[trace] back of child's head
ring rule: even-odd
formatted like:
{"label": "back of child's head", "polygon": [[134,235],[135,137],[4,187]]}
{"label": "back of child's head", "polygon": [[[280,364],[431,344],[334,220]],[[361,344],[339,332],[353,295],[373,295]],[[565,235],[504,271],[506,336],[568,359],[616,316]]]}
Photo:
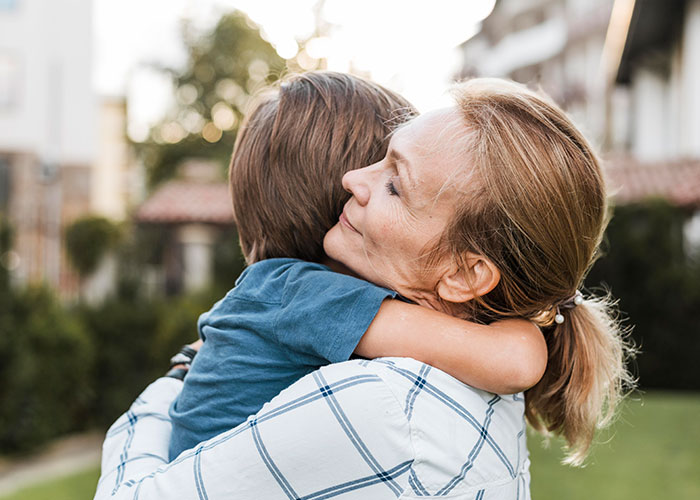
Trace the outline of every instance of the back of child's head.
{"label": "back of child's head", "polygon": [[268,258],[289,257],[318,262],[324,259],[323,240],[325,233],[336,223],[345,203],[350,195],[342,189],[341,178],[345,172],[377,162],[385,155],[389,135],[393,128],[416,114],[411,104],[400,96],[376,84],[351,75],[331,72],[310,72],[286,78],[273,93],[261,97],[252,111],[248,113],[239,131],[230,168],[230,182],[235,220],[244,257],[249,264]]}

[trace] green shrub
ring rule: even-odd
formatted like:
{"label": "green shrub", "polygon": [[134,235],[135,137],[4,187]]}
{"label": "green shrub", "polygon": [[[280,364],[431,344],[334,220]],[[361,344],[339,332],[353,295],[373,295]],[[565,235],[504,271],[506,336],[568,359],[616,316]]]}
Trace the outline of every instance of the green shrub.
{"label": "green shrub", "polygon": [[90,403],[94,394],[92,390],[91,370],[94,352],[89,338],[81,324],[61,306],[51,291],[44,287],[33,287],[5,295],[0,314],[0,381],[0,449],[9,452],[28,450],[59,434],[82,429],[88,424]]}
{"label": "green shrub", "polygon": [[587,287],[592,288],[602,285],[610,289],[614,297],[619,298],[619,307],[633,329],[632,335],[641,352],[636,361],[641,387],[700,390],[700,381],[695,366],[697,354],[700,350],[700,266],[697,261],[687,257],[684,250],[683,225],[689,213],[662,200],[650,200],[646,202],[618,207],[607,231],[603,257],[596,263],[587,280]]}
{"label": "green shrub", "polygon": [[167,368],[169,359],[174,354],[184,345],[193,342],[198,339],[197,322],[200,315],[211,308],[215,301],[222,297],[211,292],[203,292],[199,294],[172,298],[163,304],[163,311],[156,334],[153,339],[151,350],[152,364],[163,371]]}
{"label": "green shrub", "polygon": [[87,216],[76,220],[65,229],[65,247],[69,260],[78,273],[84,277],[94,272],[103,256],[118,242],[120,234],[118,225],[103,217],[97,216]]}
{"label": "green shrub", "polygon": [[220,296],[216,299],[220,298],[234,286],[236,280],[243,270],[245,266],[245,262],[240,247],[237,232],[234,228],[221,233],[214,247],[213,280],[212,289]]}
{"label": "green shrub", "polygon": [[96,353],[94,367],[91,378],[95,388],[92,414],[99,425],[108,425],[127,409],[136,396],[152,381],[167,370],[170,357],[184,344],[197,340],[197,317],[212,305],[215,298],[210,293],[189,297],[178,297],[170,299],[154,299],[136,295],[112,298],[97,306],[81,305],[80,318],[89,334]]}
{"label": "green shrub", "polygon": [[96,353],[94,366],[91,377],[95,388],[92,414],[98,424],[107,425],[128,408],[140,391],[158,374],[162,373],[162,367],[154,366],[151,359],[151,346],[162,312],[160,304],[145,300],[112,298],[97,306],[81,306],[79,312],[81,320],[89,334]]}

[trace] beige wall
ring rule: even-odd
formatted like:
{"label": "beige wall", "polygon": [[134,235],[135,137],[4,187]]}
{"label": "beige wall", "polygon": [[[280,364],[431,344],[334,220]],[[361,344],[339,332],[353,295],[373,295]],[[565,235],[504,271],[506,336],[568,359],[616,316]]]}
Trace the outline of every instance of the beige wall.
{"label": "beige wall", "polygon": [[98,148],[92,176],[91,197],[92,195],[91,211],[116,220],[122,220],[126,218],[128,209],[134,202],[135,185],[138,181],[130,152],[130,148],[126,135],[126,102],[124,98],[104,98],[100,100],[98,135]]}

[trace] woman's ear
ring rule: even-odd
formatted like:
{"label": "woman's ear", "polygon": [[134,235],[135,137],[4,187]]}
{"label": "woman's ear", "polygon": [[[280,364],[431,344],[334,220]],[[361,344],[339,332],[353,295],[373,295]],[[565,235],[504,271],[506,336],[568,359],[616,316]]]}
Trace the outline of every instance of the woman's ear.
{"label": "woman's ear", "polygon": [[437,292],[441,299],[454,303],[463,303],[471,300],[476,297],[485,295],[495,288],[500,280],[500,270],[486,257],[469,252],[465,258],[466,267],[459,267],[453,263],[442,276],[436,288]]}

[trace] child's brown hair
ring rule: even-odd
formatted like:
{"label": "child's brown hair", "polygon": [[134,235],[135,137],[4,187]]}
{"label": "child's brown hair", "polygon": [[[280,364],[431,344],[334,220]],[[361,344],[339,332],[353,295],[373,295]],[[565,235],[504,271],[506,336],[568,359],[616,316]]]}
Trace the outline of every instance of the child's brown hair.
{"label": "child's brown hair", "polygon": [[355,76],[332,72],[310,72],[286,78],[273,93],[261,97],[240,128],[232,157],[229,176],[235,220],[243,253],[248,264],[269,258],[291,257],[309,261],[324,260],[323,239],[326,232],[336,223],[349,194],[344,191],[340,181],[344,173],[379,161],[386,153],[387,137],[393,128],[416,114],[412,105],[400,96],[378,85]]}

